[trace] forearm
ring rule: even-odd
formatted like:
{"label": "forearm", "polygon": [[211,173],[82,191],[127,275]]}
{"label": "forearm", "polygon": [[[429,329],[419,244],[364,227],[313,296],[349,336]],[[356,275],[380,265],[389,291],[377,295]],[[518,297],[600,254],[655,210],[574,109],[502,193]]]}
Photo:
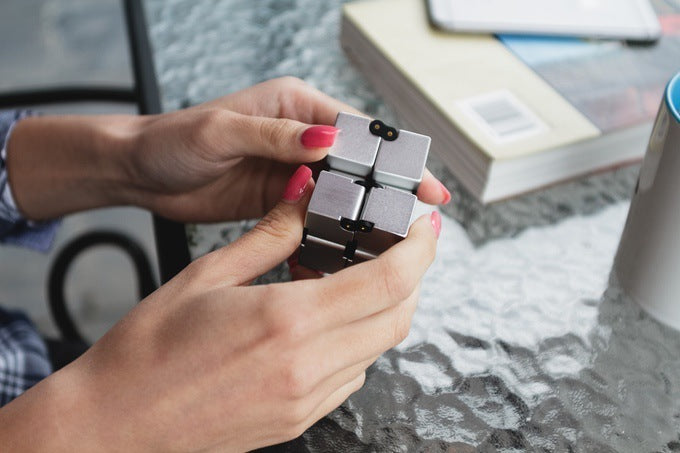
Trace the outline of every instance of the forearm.
{"label": "forearm", "polygon": [[130,158],[138,132],[138,117],[118,115],[114,116],[51,116],[28,118],[19,122],[12,131],[7,147],[7,166],[9,182],[18,208],[26,218],[33,220],[44,220],[87,209],[128,203],[135,186],[130,168]]}
{"label": "forearm", "polygon": [[71,376],[71,371],[67,367],[44,380],[4,407],[0,408],[0,444],[9,451],[20,452],[67,452],[88,451],[87,446],[92,447],[92,420],[88,420],[89,408],[83,401],[82,381]]}

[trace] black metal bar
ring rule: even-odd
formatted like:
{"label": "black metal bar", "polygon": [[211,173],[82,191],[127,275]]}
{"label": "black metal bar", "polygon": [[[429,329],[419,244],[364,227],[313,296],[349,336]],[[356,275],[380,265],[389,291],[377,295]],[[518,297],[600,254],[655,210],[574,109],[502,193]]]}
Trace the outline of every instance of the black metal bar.
{"label": "black metal bar", "polygon": [[31,89],[12,92],[0,93],[0,108],[35,105],[40,104],[48,104],[78,102],[102,102],[125,103],[137,103],[137,96],[133,89],[128,87],[110,87],[106,86],[96,87],[66,86],[52,87]]}
{"label": "black metal bar", "polygon": [[[144,10],[141,0],[124,0],[125,16],[136,91],[140,114],[156,114],[162,112],[161,99],[153,62],[153,56],[147,30]],[[190,257],[186,233],[184,225],[159,216],[153,215],[153,221],[160,272],[161,283],[165,283],[190,263]]]}
{"label": "black metal bar", "polygon": [[105,245],[116,247],[128,255],[134,267],[137,280],[137,288],[139,300],[143,299],[150,294],[157,288],[150,263],[142,246],[135,240],[123,233],[104,230],[82,234],[65,245],[57,254],[48,273],[48,301],[52,316],[64,339],[82,343],[87,343],[69,314],[66,299],[65,288],[66,276],[75,258],[85,251],[93,247]]}

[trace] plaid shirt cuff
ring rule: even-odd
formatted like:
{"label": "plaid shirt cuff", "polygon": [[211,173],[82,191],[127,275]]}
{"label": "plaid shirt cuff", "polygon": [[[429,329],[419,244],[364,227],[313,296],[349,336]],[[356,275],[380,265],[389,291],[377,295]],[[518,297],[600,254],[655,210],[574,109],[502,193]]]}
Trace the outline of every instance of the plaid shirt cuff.
{"label": "plaid shirt cuff", "polygon": [[9,140],[12,129],[16,123],[22,119],[32,115],[30,111],[0,111],[0,235],[0,242],[23,246],[46,253],[51,247],[59,225],[59,220],[43,222],[31,222],[23,217],[16,206],[8,180],[6,164],[7,150],[6,146]]}
{"label": "plaid shirt cuff", "polygon": [[0,309],[0,406],[3,406],[46,377],[52,372],[52,368],[46,346],[30,321],[23,314],[16,312],[10,312]]}

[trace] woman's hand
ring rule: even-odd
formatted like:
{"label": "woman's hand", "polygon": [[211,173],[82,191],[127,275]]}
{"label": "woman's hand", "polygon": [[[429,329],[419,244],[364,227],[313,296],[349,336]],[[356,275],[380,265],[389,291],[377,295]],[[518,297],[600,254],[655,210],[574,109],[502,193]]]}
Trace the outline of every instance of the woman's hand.
{"label": "woman's hand", "polygon": [[419,219],[412,225],[408,237],[374,260],[344,270],[326,278],[248,287],[251,281],[288,257],[297,248],[313,183],[305,166],[297,171],[284,192],[284,198],[254,229],[233,243],[198,260],[142,302],[77,361],[42,382],[0,411],[0,444],[12,451],[200,451],[243,451],[295,438],[363,385],[366,369],[381,353],[405,339],[416,306],[420,279],[434,258],[439,227],[437,213]]}
{"label": "woman's hand", "polygon": [[[258,218],[274,206],[289,175],[297,164],[315,162],[324,158],[334,141],[337,130],[332,126],[339,111],[359,112],[311,87],[298,79],[287,77],[266,82],[199,106],[175,113],[146,118],[134,159],[139,172],[137,180],[145,182],[138,204],[167,217],[183,221],[210,221]],[[422,201],[432,204],[445,203],[451,198],[448,192],[427,170],[418,194]]]}
{"label": "woman's hand", "polygon": [[[335,137],[335,130],[332,126],[339,111],[357,111],[298,80],[288,77],[266,82],[196,107],[167,114],[147,116],[47,117],[26,119],[20,122],[13,132],[8,145],[8,165],[10,180],[20,210],[30,219],[41,220],[85,209],[110,205],[131,204],[146,208],[166,217],[185,222],[202,222],[262,217],[275,204],[288,176],[299,163],[315,162],[324,158]],[[432,204],[446,203],[450,198],[448,191],[426,170],[417,195],[422,201]]]}

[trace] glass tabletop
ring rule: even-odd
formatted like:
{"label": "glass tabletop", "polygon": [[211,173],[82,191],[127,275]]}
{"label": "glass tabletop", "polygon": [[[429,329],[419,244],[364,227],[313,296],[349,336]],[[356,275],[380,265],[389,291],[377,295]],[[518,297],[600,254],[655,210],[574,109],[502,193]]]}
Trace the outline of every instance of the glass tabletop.
{"label": "glass tabletop", "polygon": [[[437,259],[424,279],[420,304],[409,337],[398,347],[385,353],[367,372],[366,385],[340,407],[294,442],[276,448],[293,451],[632,451],[679,451],[680,443],[680,334],[650,319],[622,293],[610,271],[639,167],[635,166],[585,178],[484,208],[467,194],[433,155],[428,166],[454,192],[454,201],[442,210],[444,218]],[[165,110],[214,98],[276,76],[294,75],[377,118],[399,125],[398,119],[347,60],[339,47],[340,0],[227,0],[219,1],[145,0]],[[190,225],[192,255],[198,256],[232,241],[253,224]],[[261,279],[266,282],[289,279],[284,265]]]}

